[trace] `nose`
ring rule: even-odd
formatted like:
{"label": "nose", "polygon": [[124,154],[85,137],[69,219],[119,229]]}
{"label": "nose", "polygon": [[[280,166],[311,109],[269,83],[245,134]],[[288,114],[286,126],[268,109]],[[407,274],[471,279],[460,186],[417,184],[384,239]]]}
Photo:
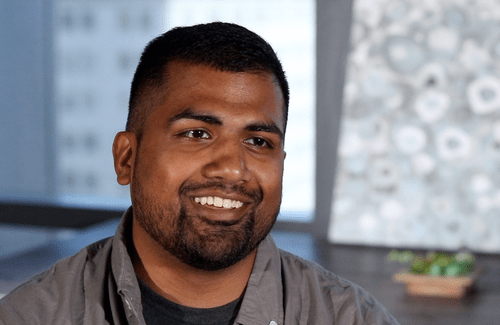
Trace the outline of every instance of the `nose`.
{"label": "nose", "polygon": [[247,167],[247,164],[244,149],[240,143],[235,138],[230,140],[222,141],[218,145],[212,146],[210,154],[210,159],[207,164],[205,164],[202,170],[203,176],[209,179],[216,179],[224,182],[228,184],[232,184],[248,182],[251,178],[251,173]]}

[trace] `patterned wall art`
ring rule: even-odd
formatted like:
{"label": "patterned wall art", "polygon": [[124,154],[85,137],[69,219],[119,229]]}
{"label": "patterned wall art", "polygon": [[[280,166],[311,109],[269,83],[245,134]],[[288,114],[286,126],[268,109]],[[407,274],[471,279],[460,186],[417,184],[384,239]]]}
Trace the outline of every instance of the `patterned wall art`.
{"label": "patterned wall art", "polygon": [[456,249],[464,247],[474,251],[499,253],[500,246],[500,2],[491,0],[354,0],[354,9],[344,94],[336,179],[329,236],[330,242],[341,243],[440,249]]}

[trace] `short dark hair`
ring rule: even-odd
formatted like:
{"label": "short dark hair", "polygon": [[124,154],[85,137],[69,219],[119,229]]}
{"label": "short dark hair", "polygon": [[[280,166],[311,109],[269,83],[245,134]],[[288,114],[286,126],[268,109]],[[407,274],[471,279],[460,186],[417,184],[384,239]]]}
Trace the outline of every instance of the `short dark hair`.
{"label": "short dark hair", "polygon": [[138,109],[143,93],[147,91],[164,85],[167,73],[166,68],[169,63],[174,61],[209,66],[222,71],[259,73],[263,72],[272,74],[280,86],[284,102],[283,112],[284,122],[284,130],[286,129],[289,101],[289,86],[281,64],[270,44],[253,32],[241,26],[232,23],[215,22],[203,24],[186,27],[176,27],[152,40],[145,48],[141,56],[140,61],[135,72],[130,91],[129,108],[126,130],[137,132],[140,139],[147,114],[144,110]]}

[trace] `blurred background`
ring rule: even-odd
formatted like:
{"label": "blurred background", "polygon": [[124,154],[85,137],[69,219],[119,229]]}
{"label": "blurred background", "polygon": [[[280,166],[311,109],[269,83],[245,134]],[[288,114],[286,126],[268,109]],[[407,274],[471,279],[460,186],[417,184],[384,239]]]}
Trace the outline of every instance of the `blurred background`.
{"label": "blurred background", "polygon": [[[0,262],[0,295],[30,275],[95,240],[112,235],[122,212],[130,205],[129,189],[116,183],[111,152],[114,135],[125,127],[130,83],[141,52],[149,40],[172,27],[219,20],[238,23],[258,33],[274,47],[286,71],[292,92],[285,145],[286,155],[282,209],[274,233],[280,246],[334,269],[331,247],[359,247],[366,252],[373,248],[468,250],[498,260],[500,245],[500,3],[493,0],[334,0],[252,0],[246,1],[200,0],[147,1],[117,0],[42,0],[14,1],[0,0]],[[394,290],[385,296],[386,286],[371,290],[384,303],[390,303]],[[494,282],[495,298],[488,303],[499,303],[500,283]],[[349,250],[334,261],[355,259]]]}
{"label": "blurred background", "polygon": [[[30,153],[2,155],[2,199],[20,201],[31,200],[70,206],[124,208],[130,205],[129,189],[116,184],[110,148],[115,134],[124,129],[128,107],[129,87],[142,50],[152,38],[173,27],[217,20],[237,22],[264,36],[276,49],[287,71],[294,96],[290,114],[290,126],[300,132],[289,133],[286,149],[292,157],[286,169],[302,169],[303,173],[287,173],[283,213],[288,218],[310,221],[312,217],[314,190],[314,175],[315,7],[313,1],[250,1],[246,2],[208,1],[106,1],[33,1],[39,8],[22,4],[5,4],[4,34],[8,45],[3,50],[6,59],[3,63],[2,83],[6,83],[2,116],[2,146],[12,152],[27,142],[31,143]],[[26,23],[41,25],[26,35],[19,35]],[[16,133],[24,137],[14,144],[11,138]],[[44,156],[42,163],[29,154]],[[37,112],[28,115],[28,105]],[[284,11],[277,18],[276,11]]]}
{"label": "blurred background", "polygon": [[[0,229],[9,244],[0,245],[0,256],[29,247],[52,236],[47,234],[47,227],[82,228],[119,216],[130,204],[129,187],[117,184],[113,165],[111,147],[115,134],[125,129],[130,84],[141,53],[148,41],[170,28],[217,20],[239,23],[258,33],[273,45],[286,70],[293,96],[289,114],[289,132],[286,138],[287,157],[282,208],[279,220],[296,225],[309,224],[314,220],[315,166],[315,64],[316,7],[314,1],[294,0],[265,1],[261,0],[240,2],[215,0],[202,1],[115,1],[37,0],[19,3],[1,1],[1,38],[2,42],[0,72],[2,107],[0,114],[0,180]],[[15,224],[42,226],[29,229],[30,242],[22,236],[24,226],[16,232]],[[12,245],[12,239],[18,239],[21,243]],[[75,218],[75,212],[84,214]]]}

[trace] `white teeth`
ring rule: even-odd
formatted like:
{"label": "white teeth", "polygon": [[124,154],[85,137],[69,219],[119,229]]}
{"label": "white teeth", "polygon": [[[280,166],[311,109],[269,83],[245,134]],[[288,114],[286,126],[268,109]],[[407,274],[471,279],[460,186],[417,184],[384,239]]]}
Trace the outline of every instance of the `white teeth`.
{"label": "white teeth", "polygon": [[209,196],[207,197],[196,197],[195,196],[194,201],[202,205],[211,205],[222,208],[230,209],[235,208],[239,208],[243,206],[243,202],[237,201],[238,200],[224,199],[219,197],[215,197]]}
{"label": "white teeth", "polygon": [[223,205],[223,199],[219,197],[214,197],[214,200],[213,205],[217,207],[222,207]]}

